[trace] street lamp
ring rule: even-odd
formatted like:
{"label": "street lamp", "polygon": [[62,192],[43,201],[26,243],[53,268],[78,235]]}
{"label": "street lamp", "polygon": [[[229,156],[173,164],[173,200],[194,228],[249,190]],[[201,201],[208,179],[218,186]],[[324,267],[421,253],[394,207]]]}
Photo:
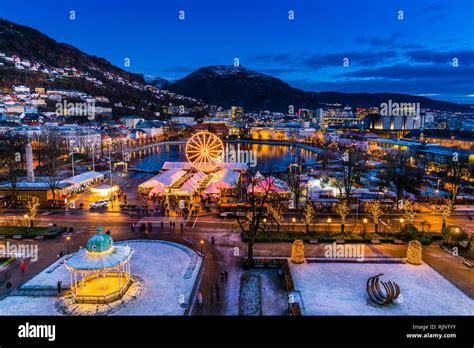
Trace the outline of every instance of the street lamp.
{"label": "street lamp", "polygon": [[455,230],[456,234],[459,233],[459,227],[456,227]]}
{"label": "street lamp", "polygon": [[293,226],[293,231],[295,231],[295,224],[296,220],[293,216],[292,220]]}
{"label": "street lamp", "polygon": [[327,232],[329,232],[330,228],[330,224],[332,221],[331,217],[330,219],[329,217],[327,220]]}
{"label": "street lamp", "polygon": [[69,144],[71,160],[72,172],[72,176],[75,176],[74,159],[74,147],[75,141],[70,139]]}
{"label": "street lamp", "polygon": [[203,257],[203,250],[204,240],[201,240],[200,243],[200,249],[201,257]]}
{"label": "street lamp", "polygon": [[264,226],[264,230],[266,233],[266,225],[267,219],[265,218],[263,220]]}
{"label": "street lamp", "polygon": [[404,223],[404,219],[402,217],[400,220],[400,233],[402,231],[403,223]]}
{"label": "street lamp", "polygon": [[368,222],[367,218],[365,218],[363,219],[364,227],[364,233],[366,233],[366,227]]}
{"label": "street lamp", "polygon": [[67,243],[67,252],[69,255],[70,251],[70,243],[71,237],[69,236],[66,237]]}

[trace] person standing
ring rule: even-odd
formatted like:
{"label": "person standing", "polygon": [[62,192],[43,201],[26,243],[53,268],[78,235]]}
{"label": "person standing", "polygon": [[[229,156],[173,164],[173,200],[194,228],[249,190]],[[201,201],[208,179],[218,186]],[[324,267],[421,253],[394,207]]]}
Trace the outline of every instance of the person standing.
{"label": "person standing", "polygon": [[180,229],[182,233],[184,231],[184,227],[182,221],[180,224]]}
{"label": "person standing", "polygon": [[214,236],[211,236],[211,244],[214,245],[215,244],[215,240]]}
{"label": "person standing", "polygon": [[24,272],[26,267],[26,264],[24,260],[22,260],[20,267],[22,272]]}
{"label": "person standing", "polygon": [[173,230],[175,230],[176,223],[177,222],[173,221]]}
{"label": "person standing", "polygon": [[170,227],[170,232],[171,232],[173,225],[173,223],[170,219],[169,223]]}
{"label": "person standing", "polygon": [[225,276],[224,270],[223,272],[222,270],[220,276],[221,274],[221,282],[224,282]]}
{"label": "person standing", "polygon": [[57,284],[57,289],[58,293],[61,293],[62,283],[62,281],[58,281]]}
{"label": "person standing", "polygon": [[161,222],[161,230],[162,232],[164,228],[164,224],[162,220]]}
{"label": "person standing", "polygon": [[228,281],[228,275],[229,275],[227,271],[225,269],[224,273],[224,277],[226,282]]}

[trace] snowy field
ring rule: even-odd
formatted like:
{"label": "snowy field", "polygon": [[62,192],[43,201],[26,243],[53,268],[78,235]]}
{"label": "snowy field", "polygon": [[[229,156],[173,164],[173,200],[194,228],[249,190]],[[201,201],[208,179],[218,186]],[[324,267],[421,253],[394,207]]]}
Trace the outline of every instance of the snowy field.
{"label": "snowy field", "polygon": [[[300,290],[303,301],[303,315],[474,315],[474,301],[457,288],[426,264],[418,266],[406,264],[311,263],[297,265],[290,263],[295,285],[295,290]],[[400,302],[383,307],[373,304],[368,298],[366,291],[366,282],[369,277],[380,273],[385,273],[381,280],[386,281],[390,280],[399,284],[402,297]]]}
{"label": "snowy field", "polygon": [[[180,304],[188,302],[202,262],[200,257],[192,250],[182,245],[164,241],[129,241],[115,243],[116,245],[127,244],[135,250],[131,260],[131,273],[140,278],[143,286],[143,290],[138,299],[119,309],[114,315],[184,315],[185,309]],[[0,315],[59,315],[54,305],[58,299],[53,297],[10,296],[0,301]],[[55,288],[58,280],[63,281],[63,288],[70,283],[68,271],[64,271],[63,258],[54,263],[24,285],[23,289],[36,287],[49,288]]]}

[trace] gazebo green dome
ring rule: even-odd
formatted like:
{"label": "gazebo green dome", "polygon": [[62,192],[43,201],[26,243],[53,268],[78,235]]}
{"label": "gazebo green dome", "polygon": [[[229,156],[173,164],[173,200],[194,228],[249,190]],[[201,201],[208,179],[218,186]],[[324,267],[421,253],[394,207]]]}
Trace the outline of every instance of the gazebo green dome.
{"label": "gazebo green dome", "polygon": [[102,229],[101,227],[97,228],[98,233],[89,239],[86,246],[87,251],[92,252],[103,252],[109,250],[113,245],[113,241],[112,237],[109,236],[111,235],[101,233]]}

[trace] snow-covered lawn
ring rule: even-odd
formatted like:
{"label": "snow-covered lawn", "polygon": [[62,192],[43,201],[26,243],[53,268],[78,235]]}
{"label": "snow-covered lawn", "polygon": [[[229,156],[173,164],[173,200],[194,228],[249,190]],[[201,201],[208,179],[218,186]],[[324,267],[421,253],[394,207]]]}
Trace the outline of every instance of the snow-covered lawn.
{"label": "snow-covered lawn", "polygon": [[[188,302],[202,262],[201,258],[192,250],[182,245],[164,241],[126,241],[115,244],[127,244],[135,250],[131,263],[131,273],[141,279],[143,290],[137,300],[131,302],[113,314],[120,315],[184,315],[185,309],[180,304]],[[0,315],[58,315],[55,304],[58,299],[53,297],[9,296],[0,302]],[[23,288],[42,287],[56,288],[57,281],[61,280],[64,288],[70,283],[68,271],[64,272],[65,266],[60,263],[64,260],[59,260],[47,268],[27,283]]]}
{"label": "snow-covered lawn", "polygon": [[[407,264],[379,264],[357,263],[305,263],[300,265],[290,264],[296,290],[300,290],[303,301],[303,315],[474,315],[474,301],[425,263],[419,266]],[[368,298],[366,291],[366,282],[369,277],[381,273],[385,274],[380,278],[385,281],[391,280],[399,284],[401,291],[400,303],[392,304],[384,307],[373,304]]]}

